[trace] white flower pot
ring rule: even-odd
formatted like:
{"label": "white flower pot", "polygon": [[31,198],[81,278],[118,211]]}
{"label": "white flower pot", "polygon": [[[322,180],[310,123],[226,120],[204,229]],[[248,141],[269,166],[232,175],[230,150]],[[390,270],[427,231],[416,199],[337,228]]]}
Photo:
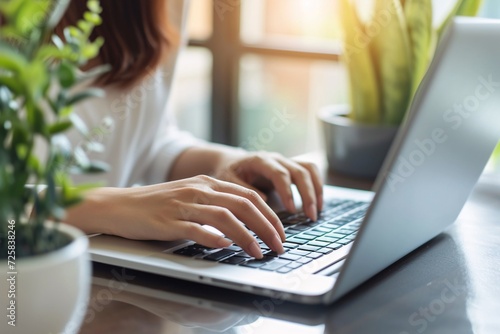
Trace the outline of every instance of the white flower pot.
{"label": "white flower pot", "polygon": [[15,292],[15,327],[9,325],[10,320],[8,316],[12,311],[5,308],[9,307],[11,299],[7,293],[13,288],[8,280],[13,275],[8,275],[7,261],[3,261],[0,288],[1,293],[0,300],[4,314],[1,319],[0,328],[0,333],[4,334],[13,333],[21,334],[40,333],[48,334],[65,333],[77,333],[86,311],[91,281],[91,265],[88,253],[88,238],[76,228],[63,224],[58,224],[58,230],[70,237],[71,243],[59,249],[45,254],[16,259]]}
{"label": "white flower pot", "polygon": [[334,171],[357,177],[374,178],[376,177],[391,146],[398,129],[397,126],[362,124],[356,123],[346,116],[350,113],[350,105],[332,105],[321,109],[318,115],[322,125],[325,141],[325,146],[329,168]]}

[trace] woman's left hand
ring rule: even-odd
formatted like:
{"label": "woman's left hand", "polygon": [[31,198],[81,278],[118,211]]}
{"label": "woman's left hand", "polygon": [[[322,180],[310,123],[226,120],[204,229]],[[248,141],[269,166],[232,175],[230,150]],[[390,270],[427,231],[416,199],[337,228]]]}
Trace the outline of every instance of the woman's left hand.
{"label": "woman's left hand", "polygon": [[296,185],[302,199],[303,209],[306,215],[313,220],[317,220],[317,214],[322,208],[323,202],[322,181],[317,167],[313,163],[296,161],[286,158],[278,153],[260,152],[253,153],[249,152],[244,152],[237,154],[226,154],[220,161],[216,168],[214,175],[217,178],[226,181],[232,182],[257,191],[264,200],[268,200],[264,192],[274,189],[277,193],[287,210],[294,213],[296,211],[291,188],[292,183]]}

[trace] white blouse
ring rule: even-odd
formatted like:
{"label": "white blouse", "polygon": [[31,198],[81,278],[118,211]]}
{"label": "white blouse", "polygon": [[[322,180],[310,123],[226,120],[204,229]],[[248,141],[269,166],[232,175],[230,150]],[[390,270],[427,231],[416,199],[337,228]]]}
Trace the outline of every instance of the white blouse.
{"label": "white blouse", "polygon": [[[127,187],[137,184],[151,184],[165,181],[168,173],[174,161],[183,150],[198,143],[197,139],[177,128],[172,111],[166,108],[171,89],[175,66],[180,48],[170,48],[168,60],[153,73],[149,73],[145,80],[126,91],[112,87],[105,88],[106,97],[87,99],[75,107],[75,112],[89,128],[91,140],[101,143],[106,149],[102,152],[86,152],[91,159],[107,163],[111,167],[108,172],[96,174],[73,175],[74,183],[89,182],[104,182],[106,186],[119,187]],[[190,1],[178,0],[170,0],[169,5],[169,19],[172,27],[178,29],[180,37],[179,47],[186,45],[185,22]],[[67,135],[73,148],[80,146],[86,151],[85,139],[73,128]]]}

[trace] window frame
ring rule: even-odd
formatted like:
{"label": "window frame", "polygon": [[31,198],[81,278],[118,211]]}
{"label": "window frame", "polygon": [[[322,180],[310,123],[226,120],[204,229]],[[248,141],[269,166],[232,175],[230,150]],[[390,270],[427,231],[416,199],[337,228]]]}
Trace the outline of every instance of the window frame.
{"label": "window frame", "polygon": [[305,47],[296,47],[288,45],[278,45],[274,43],[263,43],[247,44],[241,38],[241,5],[222,18],[218,18],[215,6],[213,6],[212,33],[210,37],[204,40],[196,39],[189,39],[189,46],[206,48],[212,53],[211,98],[211,141],[228,145],[237,146],[239,135],[238,118],[240,113],[239,102],[239,81],[240,61],[242,57],[248,54],[316,60],[326,60],[334,62],[339,62],[341,51],[340,45],[333,49]]}

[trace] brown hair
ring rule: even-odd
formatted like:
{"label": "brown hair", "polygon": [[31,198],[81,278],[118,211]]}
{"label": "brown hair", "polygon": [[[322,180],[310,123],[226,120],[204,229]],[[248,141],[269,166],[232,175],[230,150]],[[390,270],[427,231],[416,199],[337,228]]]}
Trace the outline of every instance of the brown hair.
{"label": "brown hair", "polygon": [[[172,33],[167,20],[167,0],[101,0],[102,14],[102,24],[94,29],[91,40],[101,35],[104,39],[104,43],[97,58],[89,63],[85,70],[101,64],[111,64],[111,70],[98,78],[96,83],[102,86],[116,84],[121,87],[128,87],[141,80],[157,67],[163,60],[173,42]],[[72,0],[64,16],[55,31],[60,37],[64,27],[76,24],[86,10],[86,0]]]}

